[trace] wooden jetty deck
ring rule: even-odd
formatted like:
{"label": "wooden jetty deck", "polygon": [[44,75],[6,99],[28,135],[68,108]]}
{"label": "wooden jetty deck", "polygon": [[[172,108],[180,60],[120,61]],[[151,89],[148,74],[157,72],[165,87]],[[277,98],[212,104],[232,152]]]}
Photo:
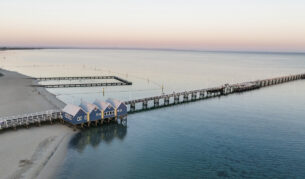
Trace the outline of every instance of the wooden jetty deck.
{"label": "wooden jetty deck", "polygon": [[18,127],[23,126],[27,127],[32,124],[37,124],[39,125],[44,122],[50,122],[52,125],[52,122],[58,119],[62,118],[61,115],[61,110],[47,110],[49,111],[44,111],[40,112],[25,114],[13,116],[8,117],[0,118],[0,130],[3,129],[10,128],[14,128]]}
{"label": "wooden jetty deck", "polygon": [[68,84],[70,83],[64,84],[39,84],[31,85],[35,87],[54,88],[65,88],[84,87],[90,87],[109,86],[119,86],[132,85],[132,82],[126,80],[116,76],[82,76],[75,77],[77,76],[73,77],[49,77],[33,78],[31,79],[35,79],[39,81],[50,81],[71,80],[83,80],[102,79],[114,79],[118,81],[119,82],[111,82],[91,83],[76,83]]}
{"label": "wooden jetty deck", "polygon": [[[144,111],[165,107],[206,99],[214,97],[218,97],[223,95],[227,95],[235,93],[239,93],[247,91],[284,83],[301,79],[305,79],[305,73],[303,74],[293,75],[274,78],[266,79],[234,84],[226,84],[218,87],[188,91],[157,96],[150,97],[132,100],[123,102],[129,107],[128,114]],[[31,124],[36,124],[40,125],[41,122],[51,121],[62,119],[62,112],[59,110],[51,110],[53,111],[48,111],[9,117],[0,118],[0,130],[8,128],[15,128],[19,126],[27,126]],[[140,104],[141,108],[136,109],[136,104]],[[153,105],[149,107],[148,104],[150,101]]]}

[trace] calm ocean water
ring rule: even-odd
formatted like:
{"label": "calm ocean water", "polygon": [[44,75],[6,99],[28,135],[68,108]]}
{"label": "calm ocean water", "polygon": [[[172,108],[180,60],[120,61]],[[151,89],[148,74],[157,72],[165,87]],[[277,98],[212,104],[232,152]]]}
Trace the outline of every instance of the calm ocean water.
{"label": "calm ocean water", "polygon": [[[288,83],[241,94],[237,94],[141,113],[129,115],[127,127],[114,124],[88,129],[78,133],[70,142],[64,164],[59,167],[57,177],[61,179],[68,178],[218,178],[226,177],[231,178],[305,178],[305,81],[296,81]],[[96,98],[105,99],[109,97],[113,97],[124,100],[162,94],[161,86],[164,86],[164,92],[168,93],[217,86],[226,83],[232,83],[305,72],[305,55],[300,54],[232,53],[134,50],[34,50],[32,51],[13,51],[0,53],[0,67],[16,70],[32,76],[95,75],[104,75],[115,74],[134,82],[133,86],[123,87],[107,87],[103,96],[101,87],[93,88],[53,89],[49,90],[65,102],[78,104],[81,99],[91,102]]]}

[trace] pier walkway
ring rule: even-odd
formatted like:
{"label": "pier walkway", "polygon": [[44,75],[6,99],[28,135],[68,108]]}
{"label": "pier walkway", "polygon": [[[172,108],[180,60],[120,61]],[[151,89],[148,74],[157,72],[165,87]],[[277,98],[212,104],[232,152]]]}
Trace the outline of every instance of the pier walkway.
{"label": "pier walkway", "polygon": [[0,118],[0,130],[2,129],[11,128],[15,128],[20,126],[24,126],[27,127],[32,124],[36,124],[39,125],[43,122],[47,122],[49,121],[52,125],[52,122],[61,118],[61,110],[49,110],[47,111],[39,112],[13,116],[8,117]]}
{"label": "pier walkway", "polygon": [[[132,100],[123,102],[128,106],[128,114],[144,111],[170,106],[196,101],[235,93],[239,93],[264,87],[280,84],[296,80],[305,79],[305,73],[303,74],[293,75],[274,78],[266,79],[234,84],[226,84],[218,87],[188,91],[157,96],[150,97]],[[37,113],[28,114],[16,116],[0,118],[0,129],[11,128],[15,128],[18,126],[27,126],[30,124],[36,124],[40,125],[41,122],[49,121],[51,122],[55,120],[62,119],[62,114],[60,110],[51,110],[53,111],[48,111]],[[140,104],[140,108],[136,108],[136,104]],[[151,102],[151,106],[147,105]]]}
{"label": "pier walkway", "polygon": [[[293,75],[274,78],[254,81],[235,84],[225,84],[225,85],[213,88],[202,89],[183,92],[169,94],[158,96],[149,97],[145,98],[126,101],[124,103],[129,106],[128,113],[132,113],[137,112],[154,109],[164,107],[195,101],[224,95],[228,95],[234,93],[242,92],[250,90],[258,89],[262,87],[266,87],[268,86],[275,85],[287,82],[301,79],[305,79],[305,74],[299,74],[297,75]],[[140,108],[136,108],[136,104],[141,103]],[[153,105],[148,106],[149,101]]]}

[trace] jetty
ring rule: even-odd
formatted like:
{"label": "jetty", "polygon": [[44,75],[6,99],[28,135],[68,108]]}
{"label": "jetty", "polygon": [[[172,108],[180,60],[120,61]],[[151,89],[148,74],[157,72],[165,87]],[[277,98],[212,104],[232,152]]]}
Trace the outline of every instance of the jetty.
{"label": "jetty", "polygon": [[61,110],[47,110],[49,111],[44,111],[40,112],[25,114],[0,118],[0,130],[3,129],[8,128],[12,128],[16,129],[16,127],[24,126],[28,128],[31,124],[36,124],[39,126],[44,122],[50,122],[51,124],[55,121],[62,118],[61,115]]}
{"label": "jetty", "polygon": [[[127,101],[123,102],[130,107],[127,113],[131,113],[143,111],[180,104],[185,103],[216,97],[224,95],[228,95],[234,93],[238,93],[256,89],[269,86],[280,84],[296,80],[305,79],[305,74],[300,74],[296,75],[293,75],[280,77],[261,80],[252,81],[248,82],[233,84],[226,84],[218,87],[203,89],[188,91],[163,95],[144,98]],[[140,107],[136,109],[136,104],[140,103]],[[149,102],[153,104],[148,107]]]}
{"label": "jetty", "polygon": [[102,79],[100,80],[107,79],[113,79],[117,81],[118,82],[101,82],[95,83],[97,82],[83,83],[76,83],[56,84],[34,84],[31,86],[35,87],[54,88],[66,88],[85,87],[90,87],[109,86],[119,86],[132,85],[132,82],[126,80],[116,76],[76,76],[72,77],[49,77],[31,78],[32,79],[39,81],[61,81],[66,80],[64,81],[73,80],[89,80]]}
{"label": "jetty", "polygon": [[[215,97],[218,97],[235,93],[240,93],[261,88],[275,85],[297,80],[305,79],[305,73],[303,74],[292,75],[266,79],[246,82],[242,83],[230,84],[225,84],[221,86],[216,87],[182,92],[149,97],[138,99],[121,102],[126,106],[127,113],[130,114],[137,112],[147,111],[159,108],[177,105]],[[52,111],[48,111],[37,113],[8,117],[0,118],[0,129],[12,128],[16,128],[18,126],[27,126],[30,124],[35,124],[40,125],[41,122],[60,120],[63,120],[63,110],[54,110]],[[108,119],[105,119],[103,114],[100,120],[94,119],[97,125],[99,121],[102,124],[105,120],[109,121],[113,119],[116,120],[118,117],[115,111],[115,115]],[[82,127],[84,123],[90,124],[91,120],[85,120],[81,123]],[[137,107],[136,109],[136,104],[141,104]]]}

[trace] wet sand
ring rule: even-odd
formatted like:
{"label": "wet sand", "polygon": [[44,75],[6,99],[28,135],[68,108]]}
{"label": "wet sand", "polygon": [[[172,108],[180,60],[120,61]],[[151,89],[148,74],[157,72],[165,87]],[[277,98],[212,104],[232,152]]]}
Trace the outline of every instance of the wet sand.
{"label": "wet sand", "polygon": [[[19,128],[16,130],[10,130],[0,131],[0,140],[1,144],[0,149],[0,178],[52,178],[55,171],[65,154],[67,145],[71,136],[75,133],[72,129],[64,125],[58,124],[51,125],[49,124],[45,124],[40,127],[33,126],[28,129],[24,128]],[[4,75],[0,77],[0,117],[29,113],[62,108],[65,104],[43,88],[36,88],[29,86],[36,82],[21,74],[0,69],[0,73]]]}

